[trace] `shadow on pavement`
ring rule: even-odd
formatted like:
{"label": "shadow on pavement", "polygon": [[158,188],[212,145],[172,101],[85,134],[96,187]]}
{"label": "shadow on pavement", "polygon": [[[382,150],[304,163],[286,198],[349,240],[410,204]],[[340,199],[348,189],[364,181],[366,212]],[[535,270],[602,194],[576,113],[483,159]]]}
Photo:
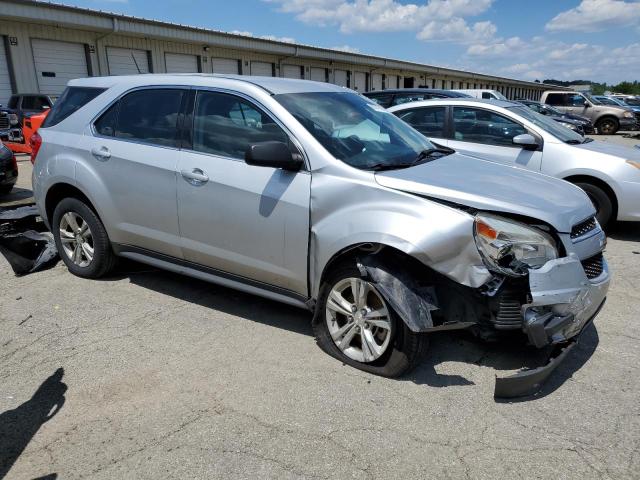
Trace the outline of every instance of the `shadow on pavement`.
{"label": "shadow on pavement", "polygon": [[0,207],[6,207],[22,205],[33,203],[33,194],[32,190],[19,187],[15,186],[10,193],[6,195],[0,195]]}
{"label": "shadow on pavement", "polygon": [[618,222],[613,225],[607,230],[607,236],[613,239],[624,241],[640,242],[640,222]]}
{"label": "shadow on pavement", "polygon": [[[162,271],[130,261],[123,261],[115,278],[129,278],[132,283],[173,297],[247,320],[313,337],[310,313],[297,308],[169,272]],[[438,373],[435,366],[445,362],[459,362],[492,368],[502,377],[524,368],[535,368],[545,364],[550,350],[538,349],[526,345],[524,336],[516,334],[505,335],[497,341],[487,342],[475,337],[469,331],[432,332],[429,347],[421,364],[409,374],[398,379],[432,387],[467,386],[474,385],[474,382],[462,376]],[[552,375],[540,393],[524,400],[540,398],[556,390],[592,356],[598,343],[597,331],[593,325],[583,335],[579,345]]]}
{"label": "shadow on pavement", "polygon": [[[4,478],[34,436],[43,424],[53,418],[60,410],[66,401],[64,395],[68,387],[61,381],[65,371],[60,368],[43,382],[30,399],[16,408],[0,414],[0,479]],[[52,479],[57,478],[57,474],[51,474],[41,478]]]}

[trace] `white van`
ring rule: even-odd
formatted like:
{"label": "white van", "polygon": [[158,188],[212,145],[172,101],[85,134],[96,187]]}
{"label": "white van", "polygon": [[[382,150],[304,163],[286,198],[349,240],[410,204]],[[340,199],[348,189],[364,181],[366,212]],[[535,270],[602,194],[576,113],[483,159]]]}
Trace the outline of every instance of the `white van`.
{"label": "white van", "polygon": [[489,99],[504,100],[508,100],[503,94],[496,90],[480,89],[459,89],[454,91],[464,93],[472,97],[480,99]]}

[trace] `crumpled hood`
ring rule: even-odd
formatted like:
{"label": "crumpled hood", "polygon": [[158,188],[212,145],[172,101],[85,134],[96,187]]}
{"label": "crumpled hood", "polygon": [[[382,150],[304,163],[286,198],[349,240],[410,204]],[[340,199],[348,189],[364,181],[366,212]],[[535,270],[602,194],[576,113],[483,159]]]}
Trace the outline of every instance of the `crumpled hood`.
{"label": "crumpled hood", "polygon": [[572,145],[571,147],[614,156],[619,157],[624,160],[631,160],[640,161],[640,149],[599,141],[594,141],[577,145]]}
{"label": "crumpled hood", "polygon": [[518,214],[541,220],[553,226],[557,231],[566,233],[571,231],[572,226],[595,214],[595,209],[585,193],[580,189],[564,181],[530,171],[489,162],[460,154],[456,153],[410,168],[375,173],[376,181],[382,186],[451,202],[482,210]]}

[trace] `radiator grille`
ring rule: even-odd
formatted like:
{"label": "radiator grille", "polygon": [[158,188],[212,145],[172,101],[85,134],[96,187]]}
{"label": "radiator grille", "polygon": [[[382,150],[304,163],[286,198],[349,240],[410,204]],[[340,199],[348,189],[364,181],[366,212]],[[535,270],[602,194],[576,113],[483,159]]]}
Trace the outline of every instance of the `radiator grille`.
{"label": "radiator grille", "polygon": [[0,113],[0,129],[3,130],[9,129],[10,125],[8,115],[5,113]]}
{"label": "radiator grille", "polygon": [[592,217],[574,226],[571,231],[570,235],[572,239],[578,238],[595,229],[597,224],[595,217]]}
{"label": "radiator grille", "polygon": [[516,292],[512,292],[507,290],[501,294],[498,300],[498,309],[495,320],[495,323],[500,326],[519,326],[522,322],[521,308],[522,304],[520,298],[523,294]]}
{"label": "radiator grille", "polygon": [[586,274],[587,278],[592,279],[596,278],[601,275],[604,269],[604,261],[602,253],[601,253],[582,261],[582,265]]}

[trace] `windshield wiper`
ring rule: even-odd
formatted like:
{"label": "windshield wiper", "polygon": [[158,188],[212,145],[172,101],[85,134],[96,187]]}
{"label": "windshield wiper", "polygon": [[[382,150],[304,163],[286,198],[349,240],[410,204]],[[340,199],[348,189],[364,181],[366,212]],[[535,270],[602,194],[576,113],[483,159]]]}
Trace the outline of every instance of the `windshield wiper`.
{"label": "windshield wiper", "polygon": [[565,141],[565,143],[572,145],[575,145],[583,143],[584,142],[576,139],[570,139]]}
{"label": "windshield wiper", "polygon": [[378,163],[366,168],[368,170],[380,171],[387,170],[391,170],[407,168],[433,160],[456,152],[455,150],[445,147],[436,147],[422,150],[413,161],[400,163]]}
{"label": "windshield wiper", "polygon": [[582,143],[589,143],[595,141],[591,138],[585,138]]}

